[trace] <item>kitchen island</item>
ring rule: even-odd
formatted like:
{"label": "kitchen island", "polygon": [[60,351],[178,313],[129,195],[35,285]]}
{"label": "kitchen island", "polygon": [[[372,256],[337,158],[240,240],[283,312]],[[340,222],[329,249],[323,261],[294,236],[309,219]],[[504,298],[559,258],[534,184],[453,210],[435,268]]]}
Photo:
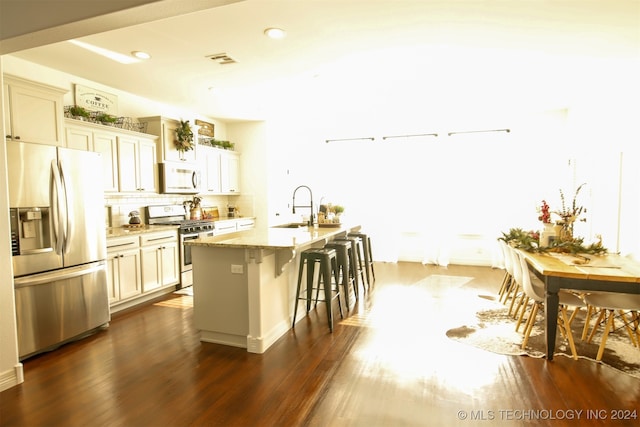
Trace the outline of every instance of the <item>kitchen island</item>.
{"label": "kitchen island", "polygon": [[194,325],[199,330],[201,341],[241,347],[252,353],[263,353],[279,338],[290,329],[293,315],[300,252],[311,247],[321,247],[332,238],[357,230],[360,226],[343,224],[336,227],[307,227],[295,228],[259,227],[249,230],[225,235],[201,238],[187,242],[192,248],[194,311]]}

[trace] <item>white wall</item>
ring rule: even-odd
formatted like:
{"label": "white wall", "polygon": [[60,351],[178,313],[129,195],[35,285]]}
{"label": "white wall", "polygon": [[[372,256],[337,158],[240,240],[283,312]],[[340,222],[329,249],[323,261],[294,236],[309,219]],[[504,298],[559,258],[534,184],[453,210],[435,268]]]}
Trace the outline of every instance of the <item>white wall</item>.
{"label": "white wall", "polygon": [[[269,177],[278,189],[270,188],[270,214],[288,212],[292,189],[305,183],[313,188],[315,204],[324,196],[328,201],[346,205],[345,215],[353,217],[377,236],[376,256],[385,260],[432,260],[435,245],[446,239],[454,245],[434,255],[456,263],[491,264],[495,238],[512,227],[540,229],[536,209],[545,198],[554,209],[560,209],[560,188],[569,198],[578,184],[588,182],[577,201],[588,207],[587,223],[579,225],[587,241],[601,233],[606,247],[614,251],[625,241],[630,251],[636,250],[640,240],[638,206],[640,199],[640,181],[635,178],[639,157],[635,152],[639,137],[634,117],[638,118],[638,81],[633,78],[634,64],[610,64],[607,69],[628,71],[605,74],[562,108],[549,111],[494,105],[489,99],[486,107],[461,108],[457,111],[449,105],[442,111],[424,107],[418,102],[402,102],[402,94],[379,98],[372,93],[356,93],[367,101],[359,104],[346,94],[305,93],[298,99],[287,98],[287,104],[273,108],[279,113],[269,118]],[[449,131],[511,128],[511,133],[446,136]],[[441,136],[411,139],[383,140],[384,136],[428,133],[432,131]],[[326,139],[369,138],[376,140],[326,143]],[[620,156],[624,159],[623,180],[620,184]],[[618,214],[623,218],[620,227],[624,229],[618,238]],[[623,194],[620,211],[617,206],[619,194]]]}

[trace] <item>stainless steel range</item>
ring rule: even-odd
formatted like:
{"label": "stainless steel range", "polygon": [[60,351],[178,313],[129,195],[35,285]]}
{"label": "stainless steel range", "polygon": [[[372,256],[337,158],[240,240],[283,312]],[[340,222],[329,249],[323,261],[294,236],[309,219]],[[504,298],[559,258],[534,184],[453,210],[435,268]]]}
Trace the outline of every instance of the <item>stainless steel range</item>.
{"label": "stainless steel range", "polygon": [[159,205],[157,206],[148,206],[146,218],[149,225],[179,225],[179,231],[181,277],[180,288],[191,286],[193,282],[191,252],[191,248],[184,244],[186,241],[214,235],[214,224],[213,220],[193,220],[187,219],[187,213],[183,205]]}

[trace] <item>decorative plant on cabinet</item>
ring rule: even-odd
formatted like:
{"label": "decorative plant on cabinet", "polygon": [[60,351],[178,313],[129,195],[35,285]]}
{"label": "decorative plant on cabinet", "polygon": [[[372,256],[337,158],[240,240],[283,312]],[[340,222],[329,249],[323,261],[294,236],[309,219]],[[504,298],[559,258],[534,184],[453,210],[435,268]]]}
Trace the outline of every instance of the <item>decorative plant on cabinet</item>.
{"label": "decorative plant on cabinet", "polygon": [[180,119],[180,125],[175,129],[176,136],[175,145],[177,150],[179,151],[181,160],[185,160],[184,153],[194,149],[194,135],[189,120],[184,121]]}

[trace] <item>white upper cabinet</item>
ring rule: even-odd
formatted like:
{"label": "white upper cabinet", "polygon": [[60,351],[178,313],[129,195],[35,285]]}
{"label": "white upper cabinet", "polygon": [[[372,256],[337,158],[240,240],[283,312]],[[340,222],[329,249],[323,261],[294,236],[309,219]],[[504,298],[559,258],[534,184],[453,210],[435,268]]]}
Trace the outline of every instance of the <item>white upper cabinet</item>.
{"label": "white upper cabinet", "polygon": [[239,183],[239,155],[237,152],[224,150],[222,152],[221,150],[220,165],[221,185],[222,193],[233,194],[237,194],[240,192]]}
{"label": "white upper cabinet", "polygon": [[202,174],[202,192],[205,194],[219,194],[222,192],[220,171],[220,154],[218,149],[206,146],[201,146],[199,152],[199,160],[200,160],[203,173]]}
{"label": "white upper cabinet", "polygon": [[203,145],[199,147],[199,159],[203,172],[203,194],[239,194],[239,153],[228,150],[224,150]]}
{"label": "white upper cabinet", "polygon": [[[160,162],[167,160],[172,161],[180,161],[195,162],[197,159],[197,152],[198,147],[194,145],[194,150],[192,150],[181,153],[176,149],[175,140],[176,142],[176,130],[180,124],[178,120],[168,118],[159,116],[145,117],[137,119],[142,123],[146,123],[146,133],[159,136],[157,157]],[[193,125],[192,120],[189,124]]]}
{"label": "white upper cabinet", "polygon": [[65,119],[66,141],[66,146],[70,148],[98,152],[102,154],[103,174],[103,186],[105,192],[119,192],[118,181],[117,135],[117,133],[99,129],[100,125],[90,125],[74,124],[75,120]]}
{"label": "white upper cabinet", "polygon": [[118,152],[119,192],[139,192],[154,193],[158,190],[156,175],[156,144],[154,139],[139,137],[119,135],[117,139]]}
{"label": "white upper cabinet", "polygon": [[4,121],[8,139],[51,145],[64,146],[63,107],[63,97],[67,90],[65,90],[11,76],[4,75],[4,94],[8,104],[5,109]]}

